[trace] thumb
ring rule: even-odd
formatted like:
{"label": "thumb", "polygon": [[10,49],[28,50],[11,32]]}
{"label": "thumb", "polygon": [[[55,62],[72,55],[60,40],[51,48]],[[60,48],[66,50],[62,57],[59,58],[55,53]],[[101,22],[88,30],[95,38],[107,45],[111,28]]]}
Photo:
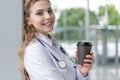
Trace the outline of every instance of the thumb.
{"label": "thumb", "polygon": [[78,62],[78,51],[75,52],[75,57]]}

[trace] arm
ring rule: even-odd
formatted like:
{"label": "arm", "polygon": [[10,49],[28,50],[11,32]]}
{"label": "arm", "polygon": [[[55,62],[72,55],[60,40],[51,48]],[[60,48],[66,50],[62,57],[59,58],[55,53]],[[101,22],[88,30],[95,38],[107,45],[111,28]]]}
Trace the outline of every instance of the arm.
{"label": "arm", "polygon": [[78,67],[76,68],[76,72],[77,74],[76,75],[77,79],[75,80],[90,80],[89,73],[88,75],[84,77],[80,72]]}
{"label": "arm", "polygon": [[[88,74],[92,67],[93,63],[93,59],[94,57],[93,52],[89,52],[91,53],[89,55],[85,55],[87,56],[85,57],[89,59],[85,59],[84,62],[88,62],[83,64],[85,65],[80,65],[78,64],[77,74],[78,76],[78,80],[80,80],[79,75],[81,76],[82,75],[85,79],[82,80],[89,80],[89,75]],[[91,63],[92,64],[87,64],[87,63]],[[77,58],[77,55],[76,56]]]}

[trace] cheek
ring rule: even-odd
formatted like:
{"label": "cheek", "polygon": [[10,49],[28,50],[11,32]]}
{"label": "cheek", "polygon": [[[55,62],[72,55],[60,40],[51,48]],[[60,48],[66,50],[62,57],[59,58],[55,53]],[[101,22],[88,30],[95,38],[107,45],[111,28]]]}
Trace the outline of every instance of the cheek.
{"label": "cheek", "polygon": [[30,16],[30,22],[34,25],[40,24],[42,22],[42,18],[41,18],[38,16],[34,14]]}
{"label": "cheek", "polygon": [[38,26],[42,25],[43,21],[41,18],[36,18],[32,20],[32,22],[34,26]]}

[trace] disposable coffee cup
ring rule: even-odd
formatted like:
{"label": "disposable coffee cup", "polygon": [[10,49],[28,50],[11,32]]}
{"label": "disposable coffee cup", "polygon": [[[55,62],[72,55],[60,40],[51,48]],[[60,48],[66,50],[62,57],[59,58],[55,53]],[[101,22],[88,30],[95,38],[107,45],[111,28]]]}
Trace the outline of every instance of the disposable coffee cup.
{"label": "disposable coffee cup", "polygon": [[87,54],[91,54],[90,53],[92,47],[92,43],[87,41],[81,41],[77,43],[77,47],[78,55],[78,62],[77,60],[78,64],[83,65],[84,63],[84,59],[85,59]]}

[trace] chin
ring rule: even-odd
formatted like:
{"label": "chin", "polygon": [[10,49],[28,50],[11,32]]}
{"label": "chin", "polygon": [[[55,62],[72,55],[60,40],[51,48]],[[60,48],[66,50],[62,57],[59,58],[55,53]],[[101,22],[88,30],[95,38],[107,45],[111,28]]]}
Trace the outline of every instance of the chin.
{"label": "chin", "polygon": [[53,31],[53,27],[52,27],[48,29],[50,32]]}
{"label": "chin", "polygon": [[52,29],[47,32],[52,32],[54,30]]}

